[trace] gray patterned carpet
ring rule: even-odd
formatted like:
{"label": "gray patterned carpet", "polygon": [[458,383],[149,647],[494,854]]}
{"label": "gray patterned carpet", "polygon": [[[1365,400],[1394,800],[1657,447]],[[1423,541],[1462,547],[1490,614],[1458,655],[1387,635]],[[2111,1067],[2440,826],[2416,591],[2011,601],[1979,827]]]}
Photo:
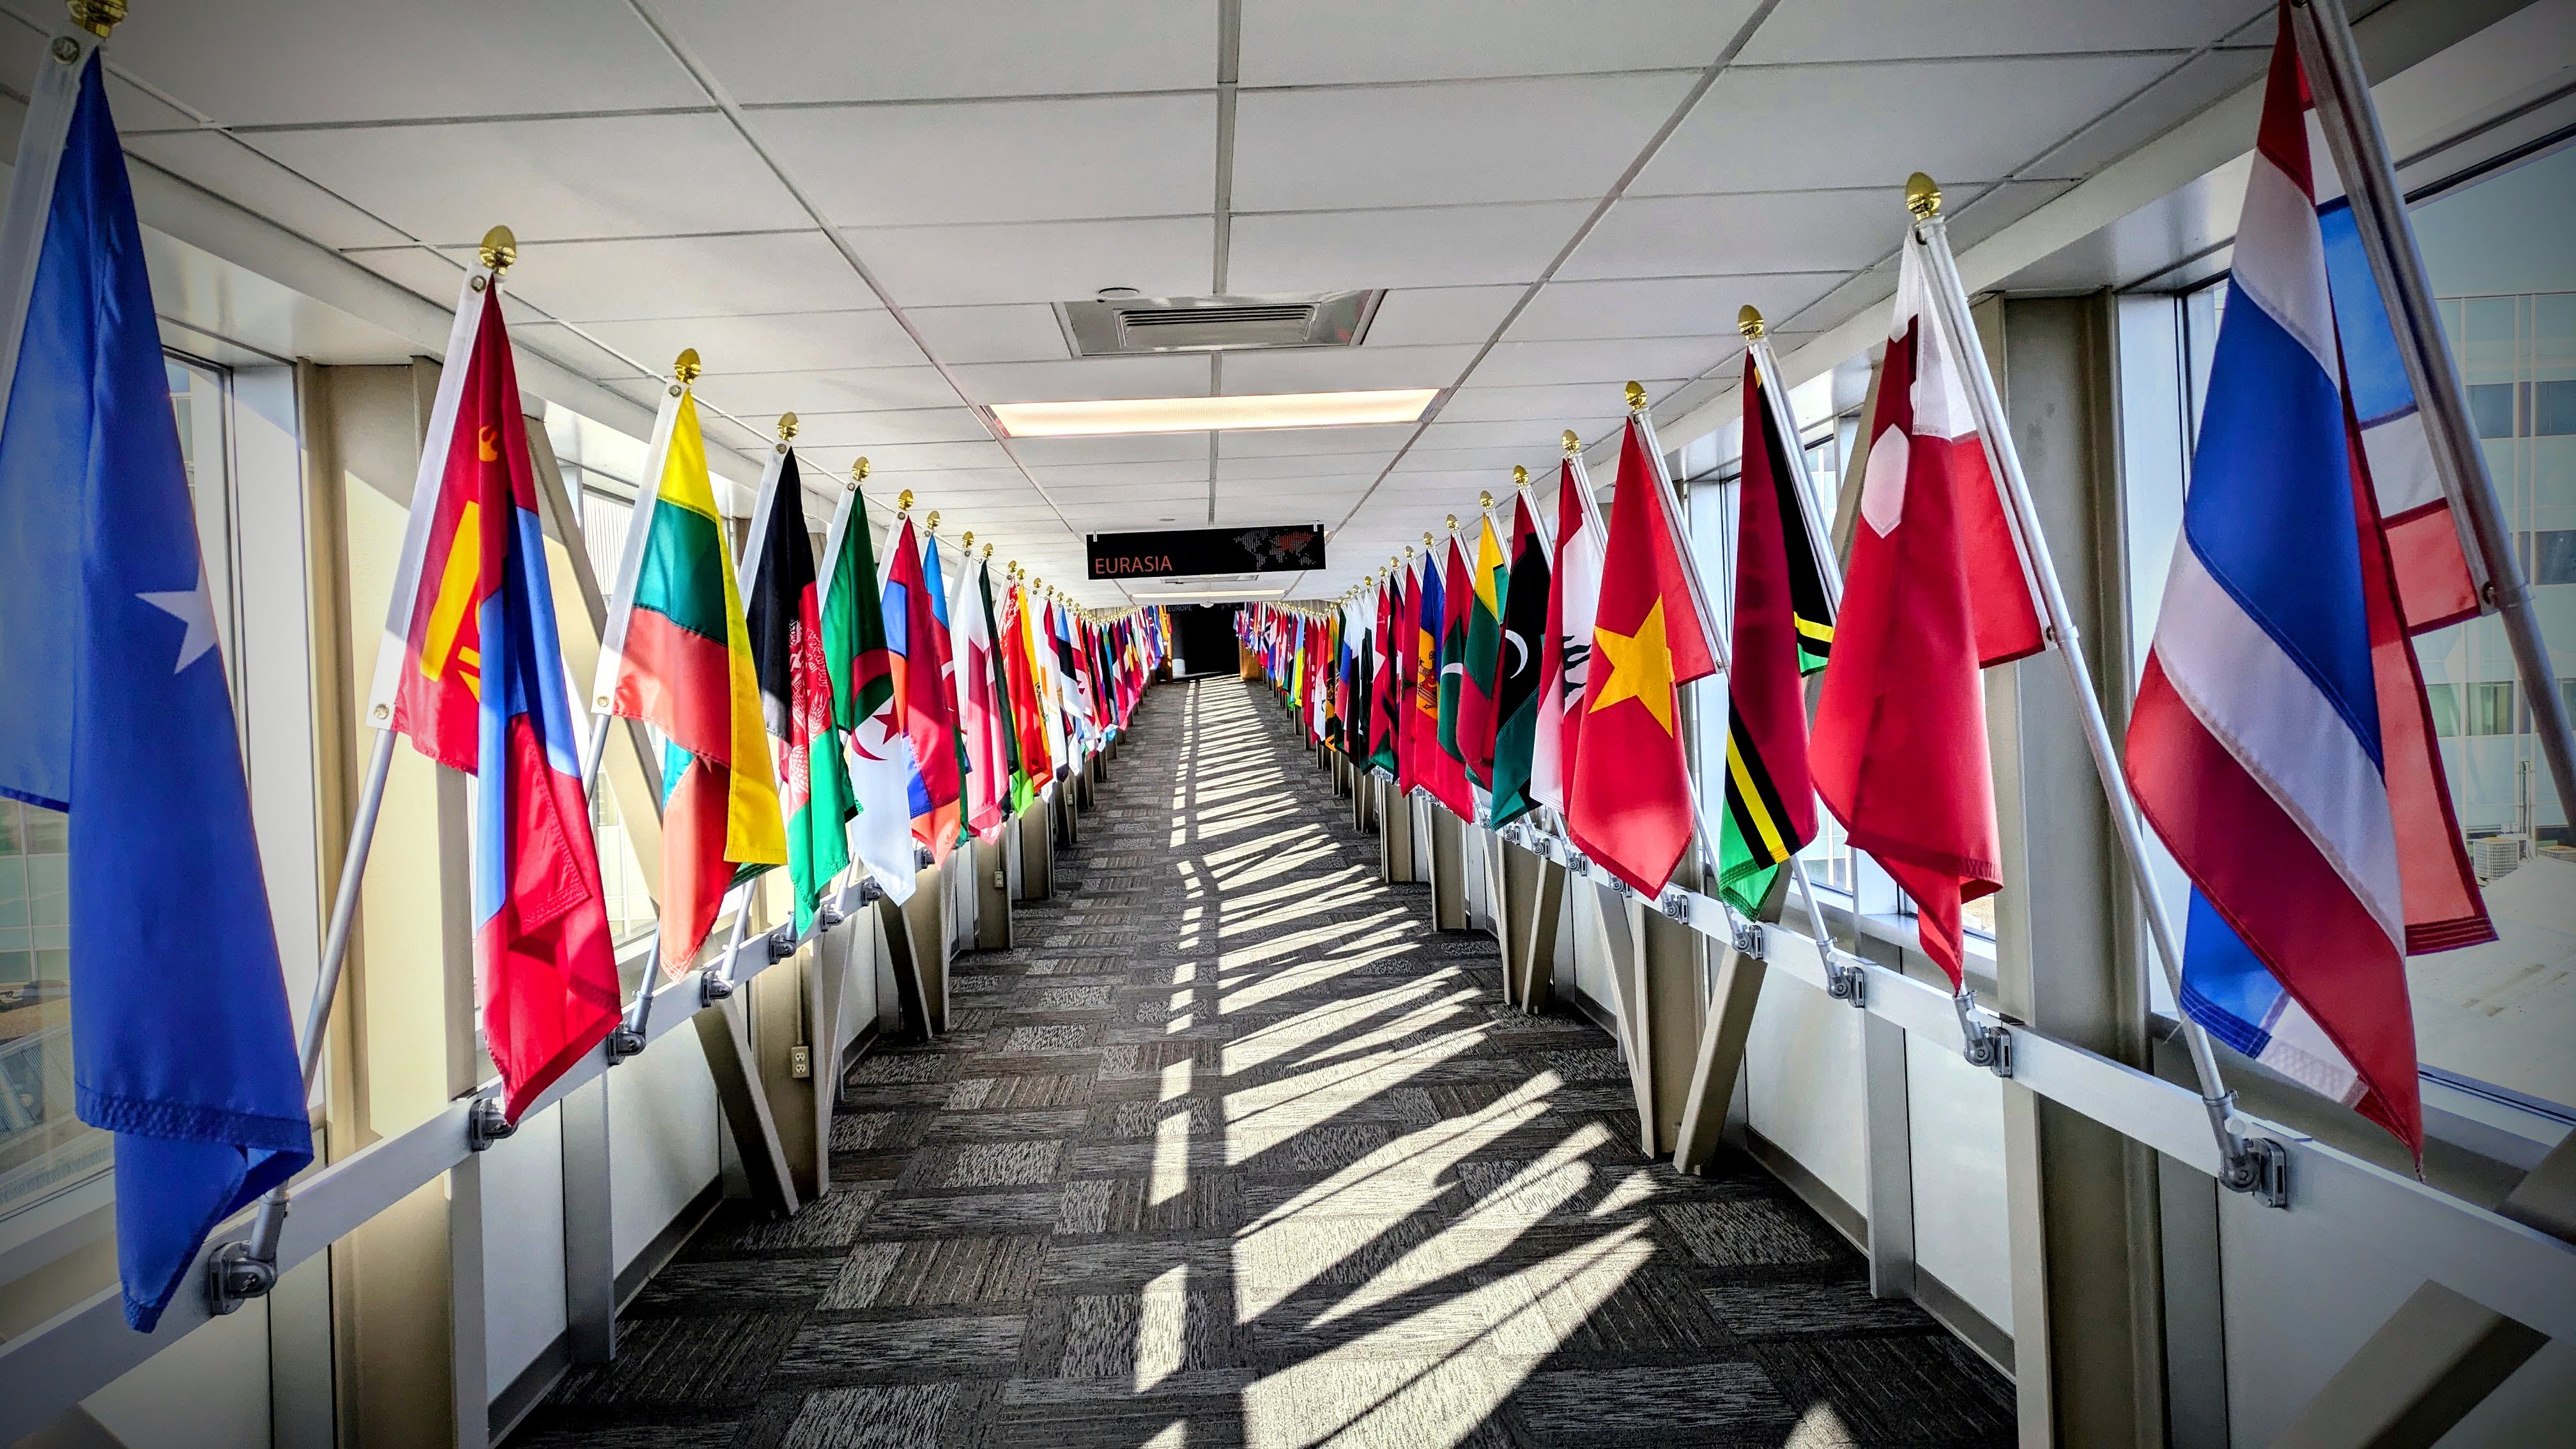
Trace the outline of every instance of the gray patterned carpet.
{"label": "gray patterned carpet", "polygon": [[1984,1445],[2011,1441],[2012,1389],[1914,1306],[1869,1298],[1861,1261],[1835,1233],[1745,1159],[1692,1179],[1638,1156],[1632,1099],[1611,1043],[1587,1021],[1504,1010],[1492,940],[1431,933],[1423,887],[1391,887],[1264,690],[1229,680],[1154,690],[1050,903],[1022,908],[1014,950],[956,962],[953,1031],[935,1044],[890,1044],[851,1072],[835,1127],[834,1193],[788,1223],[721,1213],[627,1310],[616,1365],[572,1371],[512,1443],[887,1449],[897,1446]]}

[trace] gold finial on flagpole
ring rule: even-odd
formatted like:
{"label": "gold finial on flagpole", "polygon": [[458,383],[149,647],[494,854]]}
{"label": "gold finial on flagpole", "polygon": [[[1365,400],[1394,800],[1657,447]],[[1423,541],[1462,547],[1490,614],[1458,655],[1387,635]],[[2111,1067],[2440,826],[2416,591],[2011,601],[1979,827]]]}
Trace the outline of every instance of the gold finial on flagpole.
{"label": "gold finial on flagpole", "polygon": [[858,490],[868,476],[870,464],[866,457],[860,457],[853,464],[850,473],[848,488],[853,491]]}
{"label": "gold finial on flagpole", "polygon": [[[906,514],[912,505],[914,497],[913,490],[905,489],[900,492],[898,503],[898,514]],[[854,471],[854,482],[864,474]]]}
{"label": "gold finial on flagpole", "polygon": [[683,386],[691,385],[702,373],[702,364],[698,351],[693,347],[684,349],[676,356],[673,367],[674,375]]}
{"label": "gold finial on flagpole", "polygon": [[1447,531],[1454,536],[1459,522],[1457,515],[1453,513],[1447,515],[1445,520]]}
{"label": "gold finial on flagpole", "polygon": [[1434,534],[1430,531],[1426,530],[1423,535],[1423,548],[1426,555],[1432,552],[1434,546]]}
{"label": "gold finial on flagpole", "polygon": [[984,545],[983,552],[983,557],[989,562],[994,553],[994,545],[989,541]]}
{"label": "gold finial on flagpole", "polygon": [[1631,380],[1625,384],[1624,391],[1626,403],[1631,413],[1643,412],[1646,405],[1646,392],[1641,383]]}
{"label": "gold finial on flagpole", "polygon": [[1493,495],[1490,490],[1480,490],[1480,510],[1489,511],[1493,505]]}
{"label": "gold finial on flagpole", "polygon": [[934,536],[939,526],[940,515],[939,510],[933,509],[927,515],[925,521],[925,529]]}
{"label": "gold finial on flagpole", "polygon": [[779,451],[784,452],[797,433],[799,426],[798,417],[792,410],[781,414],[776,423]]}
{"label": "gold finial on flagpole", "polygon": [[114,27],[126,18],[127,6],[124,0],[70,0],[67,7],[74,24],[102,39],[108,38]]}
{"label": "gold finial on flagpole", "polygon": [[1516,489],[1526,486],[1528,478],[1528,472],[1525,466],[1515,464],[1512,470],[1512,478]]}
{"label": "gold finial on flagpole", "polygon": [[971,555],[975,536],[973,530],[969,529],[964,532],[961,539],[961,549]]}
{"label": "gold finial on flagpole", "polygon": [[1747,304],[1740,308],[1737,321],[1739,331],[1748,342],[1762,338],[1766,330],[1763,316],[1755,306]]}
{"label": "gold finial on flagpole", "polygon": [[483,267],[497,276],[514,264],[517,253],[515,237],[510,228],[504,225],[497,225],[488,230],[478,248],[478,259]]}
{"label": "gold finial on flagpole", "polygon": [[1578,456],[1582,450],[1579,436],[1572,429],[1566,429],[1561,436],[1561,445],[1564,455],[1568,457]]}
{"label": "gold finial on flagpole", "polygon": [[1916,171],[1909,176],[1906,186],[1905,197],[1907,209],[1919,220],[1927,220],[1938,214],[1941,208],[1941,192],[1932,178],[1924,172]]}

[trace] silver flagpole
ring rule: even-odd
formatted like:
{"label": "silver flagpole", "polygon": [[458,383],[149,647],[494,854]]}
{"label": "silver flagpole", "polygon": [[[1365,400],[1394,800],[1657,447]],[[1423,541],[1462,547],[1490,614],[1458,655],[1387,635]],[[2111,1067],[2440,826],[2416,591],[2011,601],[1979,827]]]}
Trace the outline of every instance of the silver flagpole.
{"label": "silver flagpole", "polygon": [[[2053,562],[2005,416],[1976,334],[1940,212],[1940,193],[1929,177],[1917,172],[1907,183],[1907,205],[1915,218],[1909,242],[1920,246],[1931,272],[1935,322],[1953,352],[1993,472],[2035,580],[2052,652],[2061,662],[2158,957],[2178,1003],[2182,996],[2180,937],[2149,869],[2142,826],[2124,775]],[[2231,1190],[2262,1196],[2271,1206],[2286,1206],[2286,1154],[2277,1142],[2239,1135],[2230,1124],[2234,1106],[2205,1030],[2185,1013],[2182,1031],[2221,1156],[2220,1181]]]}
{"label": "silver flagpole", "polygon": [[2415,396],[2445,493],[2470,526],[2467,552],[2472,568],[2484,565],[2484,602],[2494,608],[2511,648],[2542,752],[2568,823],[2576,826],[2576,738],[2532,601],[2439,318],[2357,49],[2339,0],[2293,0],[2288,13],[2321,128],[2341,177]]}

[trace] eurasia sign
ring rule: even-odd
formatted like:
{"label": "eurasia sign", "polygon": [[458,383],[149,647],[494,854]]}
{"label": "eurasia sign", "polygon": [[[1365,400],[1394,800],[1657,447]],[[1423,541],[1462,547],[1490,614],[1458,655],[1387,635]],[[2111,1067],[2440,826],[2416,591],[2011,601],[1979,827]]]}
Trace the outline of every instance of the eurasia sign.
{"label": "eurasia sign", "polygon": [[1318,570],[1326,566],[1323,530],[1320,524],[1093,534],[1087,540],[1089,579],[1101,580],[1278,571]]}

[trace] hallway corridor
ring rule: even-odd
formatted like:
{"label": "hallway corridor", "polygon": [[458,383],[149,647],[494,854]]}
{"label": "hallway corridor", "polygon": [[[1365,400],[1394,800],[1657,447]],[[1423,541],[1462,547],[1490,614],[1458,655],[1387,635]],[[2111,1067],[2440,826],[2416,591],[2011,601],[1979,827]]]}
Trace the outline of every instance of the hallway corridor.
{"label": "hallway corridor", "polygon": [[1390,886],[1267,692],[1217,679],[1153,689],[1048,903],[1018,908],[1014,950],[965,956],[953,966],[953,1030],[938,1042],[881,1045],[851,1072],[834,1129],[833,1194],[790,1222],[758,1222],[729,1203],[628,1308],[615,1365],[574,1369],[512,1439],[514,1445],[840,1446],[2001,1444],[2012,1435],[2012,1388],[1911,1303],[1870,1299],[1859,1255],[1765,1172],[1731,1154],[1704,1180],[1639,1156],[1632,1098],[1612,1042],[1577,1015],[1526,1016],[1501,1004],[1495,943],[1484,934],[1432,935],[1423,886]]}

